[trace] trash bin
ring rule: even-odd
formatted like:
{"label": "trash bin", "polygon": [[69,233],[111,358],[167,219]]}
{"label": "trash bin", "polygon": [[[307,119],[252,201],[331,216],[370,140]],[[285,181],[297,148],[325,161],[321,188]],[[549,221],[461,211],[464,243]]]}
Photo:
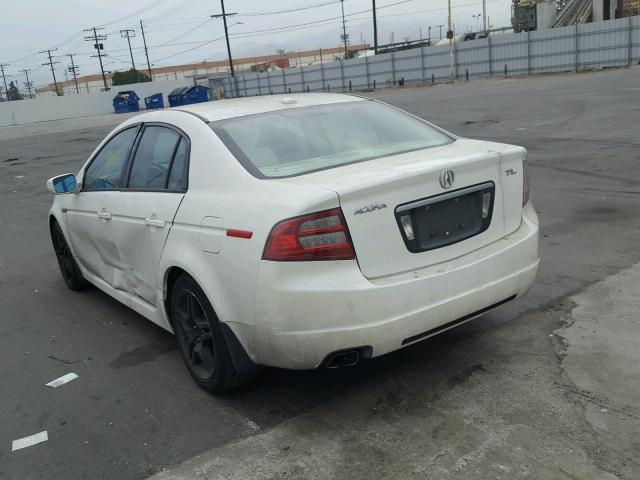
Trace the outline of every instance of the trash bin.
{"label": "trash bin", "polygon": [[139,105],[139,98],[134,91],[122,91],[117,93],[113,100],[113,104],[115,113],[123,113],[136,112],[140,110]]}
{"label": "trash bin", "polygon": [[169,92],[168,99],[170,107],[180,106],[184,104],[183,99],[184,101],[183,95],[188,89],[188,87],[179,87]]}
{"label": "trash bin", "polygon": [[162,93],[157,93],[145,98],[144,100],[145,102],[145,106],[147,110],[156,109],[163,109],[164,107],[163,97]]}
{"label": "trash bin", "polygon": [[209,88],[199,85],[195,85],[183,93],[183,104],[189,104],[205,102],[209,101]]}

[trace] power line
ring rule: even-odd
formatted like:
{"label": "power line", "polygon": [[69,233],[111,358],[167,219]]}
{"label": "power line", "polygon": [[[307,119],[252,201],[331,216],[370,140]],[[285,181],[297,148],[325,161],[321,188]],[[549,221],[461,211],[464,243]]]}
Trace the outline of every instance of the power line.
{"label": "power line", "polygon": [[57,48],[53,48],[55,49],[50,49],[44,50],[38,53],[47,53],[49,61],[41,64],[44,66],[48,65],[50,66],[54,82],[55,91],[57,96],[60,96],[60,93],[58,89],[58,85],[56,80],[55,73],[54,64],[61,63],[59,62],[54,62],[52,57],[51,52],[57,50]]}
{"label": "power line", "polygon": [[205,21],[199,24],[193,28],[182,34],[177,36],[170,40],[162,44],[160,44],[156,46],[154,46],[154,48],[171,44],[176,40],[182,38],[191,33],[197,29],[210,22],[212,18],[207,18]]}
{"label": "power line", "polygon": [[111,22],[100,25],[100,27],[104,27],[119,23],[130,18],[136,17],[143,12],[151,9],[169,0],[156,0],[146,6],[132,13]]}
{"label": "power line", "polygon": [[[268,32],[275,31],[282,31],[287,29],[291,29],[296,27],[317,24],[335,20],[341,19],[341,16],[337,16],[319,20],[311,21],[287,26],[264,29],[255,30],[251,32],[240,32],[235,34],[231,34],[231,36],[250,36],[246,34],[252,34]],[[381,6],[377,8],[378,10],[389,7],[414,1],[415,0],[401,0],[385,5]],[[348,14],[345,14],[345,17],[349,17],[364,13],[368,13],[372,11],[372,9],[367,9],[352,13]]]}
{"label": "power line", "polygon": [[[278,32],[295,30],[333,21],[342,17],[332,17],[319,20],[286,26],[267,29],[261,29],[248,32],[231,33],[229,36],[237,37],[241,38],[246,37],[250,37],[259,34],[263,34],[267,32]],[[156,62],[162,61],[171,58],[184,54],[215,42],[225,37],[223,36],[212,40],[199,42],[199,44],[191,48],[157,59]],[[407,3],[414,0],[401,0],[396,2],[379,7],[378,9],[387,8],[399,4]],[[353,16],[358,14],[370,12],[372,9],[368,9],[349,14],[345,14],[345,17]],[[181,42],[181,44],[192,44],[197,42]],[[166,44],[158,45],[159,46],[166,46]],[[151,46],[151,48],[155,48],[155,46]]]}
{"label": "power line", "polygon": [[333,0],[308,6],[276,11],[238,13],[238,16],[266,16],[271,15],[288,13],[295,12],[317,8],[329,5],[334,5],[343,1],[341,0]]}
{"label": "power line", "polygon": [[212,40],[206,41],[196,46],[180,52],[160,58],[156,60],[157,62],[165,60],[169,58],[172,58],[176,56],[184,54],[199,48],[210,44],[220,40],[226,37],[223,35],[221,36],[216,38]]}
{"label": "power line", "polygon": [[189,5],[202,0],[183,0],[176,5],[156,15],[147,19],[151,21],[163,16],[170,15],[182,9],[186,8]]}

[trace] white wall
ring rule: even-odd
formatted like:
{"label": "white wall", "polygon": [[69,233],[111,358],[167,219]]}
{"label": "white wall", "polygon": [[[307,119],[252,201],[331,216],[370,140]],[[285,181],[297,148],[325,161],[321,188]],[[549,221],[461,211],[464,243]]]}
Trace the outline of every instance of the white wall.
{"label": "white wall", "polygon": [[0,126],[9,126],[36,122],[103,114],[114,112],[112,101],[117,92],[123,90],[134,90],[140,98],[140,107],[144,108],[144,98],[153,94],[163,92],[165,106],[169,106],[167,96],[174,88],[193,85],[193,80],[181,79],[180,80],[152,82],[117,86],[108,92],[100,92],[82,95],[58,96],[0,103]]}

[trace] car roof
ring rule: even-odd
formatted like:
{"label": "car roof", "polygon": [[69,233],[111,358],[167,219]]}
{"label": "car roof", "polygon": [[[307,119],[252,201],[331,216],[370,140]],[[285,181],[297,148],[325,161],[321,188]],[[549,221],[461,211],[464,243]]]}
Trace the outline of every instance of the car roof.
{"label": "car roof", "polygon": [[219,101],[212,101],[175,107],[170,109],[194,114],[209,122],[286,109],[347,102],[362,101],[367,99],[352,95],[325,93],[299,93],[297,94],[284,94],[226,99]]}

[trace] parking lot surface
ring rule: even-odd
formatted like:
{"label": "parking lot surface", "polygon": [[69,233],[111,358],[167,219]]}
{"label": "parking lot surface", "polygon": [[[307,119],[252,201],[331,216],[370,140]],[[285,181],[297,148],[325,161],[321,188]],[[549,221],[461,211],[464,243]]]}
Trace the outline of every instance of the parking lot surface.
{"label": "parking lot surface", "polygon": [[[640,428],[640,359],[633,341],[640,333],[638,310],[640,206],[640,70],[635,68],[595,73],[481,81],[453,85],[370,92],[365,94],[408,110],[459,135],[523,145],[529,150],[534,203],[541,220],[541,265],[538,280],[527,297],[492,312],[482,318],[408,348],[346,370],[302,372],[264,369],[251,384],[224,395],[212,396],[198,389],[187,373],[172,336],[95,289],[77,293],[65,289],[49,240],[47,214],[51,200],[44,181],[55,174],[77,171],[94,147],[124,117],[115,115],[0,129],[0,386],[0,479],[138,479],[159,473],[160,478],[309,478],[640,479],[638,432]],[[47,429],[49,441],[11,453],[12,441]],[[54,391],[43,385],[70,371],[80,377]]]}

